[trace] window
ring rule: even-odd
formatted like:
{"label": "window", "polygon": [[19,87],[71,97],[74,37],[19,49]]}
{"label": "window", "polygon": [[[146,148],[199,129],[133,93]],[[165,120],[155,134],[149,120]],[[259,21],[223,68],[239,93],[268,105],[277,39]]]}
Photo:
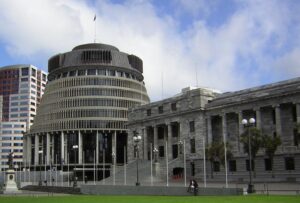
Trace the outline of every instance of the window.
{"label": "window", "polygon": [[106,73],[106,70],[104,69],[99,69],[98,71],[98,75],[104,75],[105,77]]}
{"label": "window", "polygon": [[11,137],[2,137],[2,140],[11,140],[13,138]]}
{"label": "window", "polygon": [[273,124],[276,124],[276,113],[274,108],[272,111],[272,118]]}
{"label": "window", "polygon": [[46,81],[46,74],[42,74],[42,80],[45,81]]}
{"label": "window", "polygon": [[76,70],[71,71],[69,72],[69,76],[76,76]]}
{"label": "window", "polygon": [[269,159],[264,159],[265,165],[265,170],[267,171],[271,171],[272,170],[271,159],[267,158]]}
{"label": "window", "polygon": [[237,169],[236,164],[236,160],[229,160],[229,171],[231,172],[235,172]]}
{"label": "window", "polygon": [[294,158],[292,157],[286,157],[285,160],[285,169],[288,170],[295,170],[295,165]]}
{"label": "window", "polygon": [[10,124],[3,124],[2,127],[5,128],[12,128],[12,125]]}
{"label": "window", "polygon": [[96,69],[88,69],[87,71],[87,75],[96,75]]}
{"label": "window", "polygon": [[28,80],[28,78],[21,78],[21,82],[27,82]]}
{"label": "window", "polygon": [[158,109],[159,114],[162,114],[163,112],[163,106],[159,106]]}
{"label": "window", "polygon": [[10,147],[11,145],[11,143],[2,143],[2,146],[6,147]]}
{"label": "window", "polygon": [[29,69],[27,66],[26,68],[22,68],[21,70],[22,74],[22,76],[27,76],[29,73]]}
{"label": "window", "polygon": [[36,77],[36,70],[34,69],[32,69],[32,74],[30,74],[34,77]]}
{"label": "window", "polygon": [[[248,172],[250,168],[249,163],[250,163],[249,160],[246,160],[246,169]],[[251,163],[252,172],[254,169],[255,168],[253,158],[251,161],[252,165]]]}
{"label": "window", "polygon": [[216,161],[214,161],[213,164],[213,171],[215,172],[219,172],[220,170],[220,162]]}
{"label": "window", "polygon": [[171,103],[171,109],[172,111],[176,111],[177,110],[177,106],[176,103]]}
{"label": "window", "polygon": [[32,78],[31,81],[34,83],[36,83],[36,80]]}
{"label": "window", "polygon": [[189,122],[190,132],[195,132],[195,125],[194,121],[191,121]]}
{"label": "window", "polygon": [[62,75],[63,79],[64,78],[68,76],[68,72],[64,72]]}
{"label": "window", "polygon": [[164,146],[159,146],[159,157],[164,157]]}
{"label": "window", "polygon": [[147,109],[147,116],[151,116],[151,109]]}
{"label": "window", "polygon": [[194,139],[190,139],[190,152],[192,153],[196,153],[195,143],[195,139],[193,138]]}
{"label": "window", "polygon": [[85,70],[78,70],[78,76],[84,76],[85,74]]}

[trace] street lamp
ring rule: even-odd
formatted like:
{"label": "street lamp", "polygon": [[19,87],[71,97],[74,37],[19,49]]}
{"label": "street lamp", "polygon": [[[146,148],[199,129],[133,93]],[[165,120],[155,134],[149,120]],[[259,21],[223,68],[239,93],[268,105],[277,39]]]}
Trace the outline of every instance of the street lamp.
{"label": "street lamp", "polygon": [[137,175],[137,179],[136,186],[139,186],[140,185],[139,180],[138,166],[139,156],[139,148],[138,144],[141,140],[143,138],[139,135],[138,134],[136,131],[134,131],[133,140],[135,144],[134,147],[135,145],[136,153],[137,153],[136,155],[136,159]]}
{"label": "street lamp", "polygon": [[78,145],[73,145],[72,147],[74,151],[74,161],[73,174],[74,184],[73,182],[73,187],[76,187],[77,185],[77,179],[75,171],[75,165],[77,161],[77,154],[76,150],[78,149]]}
{"label": "street lamp", "polygon": [[112,154],[113,162],[113,185],[115,185],[115,172],[116,158],[116,154],[113,150]]}
{"label": "street lamp", "polygon": [[182,154],[182,150],[183,142],[181,140],[178,142],[179,148],[179,154]]}
{"label": "street lamp", "polygon": [[251,144],[250,127],[253,126],[255,123],[255,119],[253,118],[248,119],[250,120],[244,119],[243,118],[242,123],[246,129],[247,126],[248,130],[248,148],[249,154],[248,152],[249,158],[249,182],[247,192],[249,193],[253,193],[254,191],[254,185],[252,183],[252,159],[251,148]]}
{"label": "street lamp", "polygon": [[156,164],[158,161],[158,150],[155,146],[153,150],[154,156],[154,160]]}
{"label": "street lamp", "polygon": [[41,150],[38,151],[39,157],[40,162],[39,160],[40,164],[39,165],[39,181],[38,185],[41,186],[42,186],[41,173],[41,165],[43,161],[42,158],[43,151]]}

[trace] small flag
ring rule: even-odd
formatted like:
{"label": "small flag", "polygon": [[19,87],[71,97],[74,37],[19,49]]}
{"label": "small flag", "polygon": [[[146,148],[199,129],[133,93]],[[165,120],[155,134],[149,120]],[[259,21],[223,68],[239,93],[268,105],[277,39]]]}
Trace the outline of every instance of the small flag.
{"label": "small flag", "polygon": [[93,20],[94,22],[96,19],[96,13]]}

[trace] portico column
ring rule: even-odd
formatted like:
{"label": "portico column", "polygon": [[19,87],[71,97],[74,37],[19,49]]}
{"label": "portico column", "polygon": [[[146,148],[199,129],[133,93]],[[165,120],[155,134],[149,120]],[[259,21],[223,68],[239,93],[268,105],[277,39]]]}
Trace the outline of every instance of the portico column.
{"label": "portico column", "polygon": [[298,125],[300,122],[300,105],[298,102],[296,105],[296,112],[297,120],[296,118]]}
{"label": "portico column", "polygon": [[116,153],[115,154],[115,160],[117,160],[116,144],[117,139],[116,141],[117,137],[116,139],[116,131],[114,131],[114,133],[112,135],[112,144],[111,149],[112,147],[112,152]]}
{"label": "portico column", "polygon": [[275,111],[276,127],[276,133],[278,136],[282,136],[282,132],[281,119],[281,114],[280,105],[276,105],[275,107]]}
{"label": "portico column", "polygon": [[255,108],[256,116],[256,128],[260,130],[261,130],[261,112],[259,106],[256,110]]}
{"label": "portico column", "polygon": [[158,142],[158,131],[157,133],[158,130],[156,124],[155,126],[153,126],[154,131],[154,135],[153,139],[154,141],[154,148],[158,149],[158,144],[157,146]]}
{"label": "portico column", "polygon": [[61,162],[65,160],[64,157],[65,159],[64,152],[64,133],[62,130],[61,135],[61,140],[60,138],[61,144],[60,142],[61,146]]}
{"label": "portico column", "polygon": [[96,156],[96,164],[100,163],[99,162],[99,131],[96,131],[96,154],[95,152]]}
{"label": "portico column", "polygon": [[31,156],[32,142],[32,137],[30,136],[26,136],[27,138],[27,151],[26,155],[27,157],[26,158],[28,164],[29,162],[31,166],[32,162],[31,164],[31,158],[32,154]]}
{"label": "portico column", "polygon": [[37,165],[39,161],[39,152],[38,154],[39,150],[39,137],[36,133],[35,136],[35,153],[34,160],[34,164]]}
{"label": "portico column", "polygon": [[78,164],[82,164],[82,156],[83,148],[82,139],[82,135],[81,131],[78,131]]}
{"label": "portico column", "polygon": [[167,134],[168,138],[167,136],[168,140],[167,138],[168,146],[168,158],[169,160],[173,159],[172,143],[172,136],[173,138],[172,131],[172,127],[171,123],[169,123],[167,124],[168,132],[168,136]]}
{"label": "portico column", "polygon": [[144,136],[143,137],[144,143],[143,147],[144,145],[144,155],[143,159],[146,160],[148,160],[148,145],[149,147],[148,140],[148,131],[146,126],[144,129]]}
{"label": "portico column", "polygon": [[244,120],[243,116],[243,112],[241,111],[239,111],[238,114],[238,120],[239,124],[238,122],[239,129],[237,143],[238,150],[239,152],[241,151],[240,146],[240,137],[244,130],[244,129],[242,122],[243,118]]}
{"label": "portico column", "polygon": [[46,147],[46,164],[49,165],[50,165],[50,156],[51,158],[50,151],[50,135],[48,132],[46,135],[46,144],[47,142]]}
{"label": "portico column", "polygon": [[207,139],[208,144],[211,144],[212,140],[212,129],[211,120],[211,116],[208,116],[207,119],[207,137],[208,141]]}

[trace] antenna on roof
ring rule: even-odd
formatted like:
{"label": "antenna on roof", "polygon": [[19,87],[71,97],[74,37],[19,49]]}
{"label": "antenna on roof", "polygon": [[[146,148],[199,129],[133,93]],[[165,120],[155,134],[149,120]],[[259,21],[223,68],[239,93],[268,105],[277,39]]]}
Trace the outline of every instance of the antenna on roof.
{"label": "antenna on roof", "polygon": [[96,13],[94,16],[93,22],[94,20],[94,43],[96,43]]}

